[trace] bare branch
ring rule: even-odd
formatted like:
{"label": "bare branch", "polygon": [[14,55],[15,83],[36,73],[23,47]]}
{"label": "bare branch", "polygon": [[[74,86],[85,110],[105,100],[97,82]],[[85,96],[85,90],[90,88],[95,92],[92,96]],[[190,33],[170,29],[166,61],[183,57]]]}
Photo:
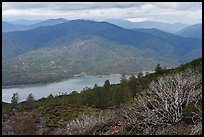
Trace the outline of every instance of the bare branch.
{"label": "bare branch", "polygon": [[[154,81],[149,84],[149,88],[146,93],[141,96],[138,96],[136,100],[137,104],[133,106],[126,106],[127,108],[123,110],[123,114],[126,124],[131,126],[132,125],[138,129],[142,131],[147,130],[152,133],[159,127],[162,128],[169,126],[169,125],[177,123],[182,120],[183,116],[182,113],[184,108],[188,106],[192,103],[202,99],[202,84],[200,89],[197,86],[202,83],[201,79],[201,75],[196,73],[191,70],[186,71],[188,72],[179,73],[161,78],[159,78],[157,82]],[[195,114],[194,118],[195,117],[199,114]]]}

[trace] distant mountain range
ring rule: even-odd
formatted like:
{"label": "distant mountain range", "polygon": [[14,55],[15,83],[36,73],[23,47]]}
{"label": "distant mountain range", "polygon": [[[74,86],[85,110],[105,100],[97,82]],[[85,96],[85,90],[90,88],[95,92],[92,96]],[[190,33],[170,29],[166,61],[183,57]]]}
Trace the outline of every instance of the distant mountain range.
{"label": "distant mountain range", "polygon": [[141,28],[155,28],[168,32],[174,33],[179,31],[183,29],[188,26],[187,24],[175,23],[167,23],[156,21],[146,21],[136,22],[132,22],[127,20],[117,19],[111,19],[109,20],[105,20],[108,22],[124,28],[130,29]]}
{"label": "distant mountain range", "polygon": [[[48,26],[55,25],[61,23],[65,23],[63,22],[69,21],[63,18],[59,18],[57,19],[50,19],[42,21],[35,23],[31,23],[31,20],[30,23],[32,24],[27,23],[23,23],[22,24],[23,20],[20,20],[16,22],[18,23],[14,22],[9,23],[11,22],[9,22],[3,21],[2,24],[2,32],[20,31],[22,31],[23,29],[23,31],[32,29],[37,28],[43,26]],[[27,22],[29,21],[24,21],[26,22]],[[20,21],[21,23],[19,23]]]}
{"label": "distant mountain range", "polygon": [[19,20],[10,21],[6,21],[6,22],[16,25],[30,25],[43,21],[41,20],[29,20],[21,19],[17,19]]}
{"label": "distant mountain range", "polygon": [[31,83],[38,83],[48,81],[59,80],[63,78],[67,78],[85,71],[88,74],[94,74],[127,73],[133,73],[145,70],[153,70],[157,63],[167,67],[172,67],[177,65],[202,56],[202,40],[194,38],[185,38],[156,29],[133,29],[133,30],[122,28],[107,22],[99,22],[84,20],[72,20],[70,21],[50,26],[39,27],[31,30],[2,33],[2,48],[3,66],[2,75],[3,85],[7,85]]}
{"label": "distant mountain range", "polygon": [[184,37],[190,37],[202,39],[202,24],[195,24],[190,26],[189,26],[180,31],[175,34],[177,34]]}
{"label": "distant mountain range", "polygon": [[[198,50],[202,50],[194,47],[194,46],[191,45],[199,45],[201,41],[195,41],[195,39],[190,37],[188,38],[187,38],[170,33],[162,31],[158,29],[145,29],[141,28],[137,29],[133,29],[133,30],[149,34],[153,36],[155,36],[162,39],[171,44],[174,45],[176,50],[174,50],[174,53],[178,54],[176,55],[182,55],[176,59],[180,61],[179,62],[183,63],[187,60],[191,60],[191,58],[196,58],[194,57],[198,55],[193,54],[191,54],[196,52],[199,53],[201,52]],[[184,57],[184,54],[180,54],[185,51],[186,52],[190,51],[189,54],[187,52]],[[198,42],[197,44],[191,42]],[[200,53],[199,55],[201,55]],[[196,51],[197,50],[199,51]]]}

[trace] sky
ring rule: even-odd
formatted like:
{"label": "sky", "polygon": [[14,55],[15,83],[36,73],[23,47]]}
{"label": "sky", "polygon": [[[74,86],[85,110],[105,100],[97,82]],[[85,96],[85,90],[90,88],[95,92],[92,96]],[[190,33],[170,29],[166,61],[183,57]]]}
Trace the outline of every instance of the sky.
{"label": "sky", "polygon": [[97,21],[112,19],[123,19],[135,22],[142,21],[158,21],[170,23],[175,23],[194,24],[202,22],[202,2],[2,2],[2,16],[3,20],[11,21],[20,19],[35,20],[43,20],[53,18],[65,18],[69,20],[78,19],[99,20]]}

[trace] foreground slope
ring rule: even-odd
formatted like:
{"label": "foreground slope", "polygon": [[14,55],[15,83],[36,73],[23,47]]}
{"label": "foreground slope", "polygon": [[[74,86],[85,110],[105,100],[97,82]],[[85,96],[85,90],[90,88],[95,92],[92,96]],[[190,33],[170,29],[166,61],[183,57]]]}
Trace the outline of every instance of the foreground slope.
{"label": "foreground slope", "polygon": [[16,106],[3,103],[2,124],[2,134],[24,134],[63,135],[83,134],[84,135],[94,134],[103,135],[119,135],[123,134],[128,135],[132,134],[137,135],[187,135],[202,134],[202,58],[199,58],[176,68],[168,69],[163,69],[139,78],[132,77],[128,80],[123,78],[122,79],[120,84],[113,84],[111,85],[107,80],[102,87],[96,85],[93,89],[89,88],[82,90],[79,94],[75,91],[66,96],[66,94],[57,96],[50,95],[46,98],[35,101],[33,100],[22,102]]}

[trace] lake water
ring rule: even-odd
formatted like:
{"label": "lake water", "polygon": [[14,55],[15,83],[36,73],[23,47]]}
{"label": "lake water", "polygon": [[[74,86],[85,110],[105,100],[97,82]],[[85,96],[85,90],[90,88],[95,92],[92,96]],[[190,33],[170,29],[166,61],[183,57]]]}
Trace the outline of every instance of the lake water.
{"label": "lake water", "polygon": [[69,93],[70,93],[75,90],[76,91],[80,92],[83,88],[87,87],[91,87],[92,88],[96,83],[98,86],[102,86],[106,80],[109,80],[111,84],[116,84],[120,82],[120,80],[121,76],[104,76],[100,77],[96,76],[84,76],[82,77],[76,77],[72,79],[67,80],[56,83],[52,83],[40,85],[19,86],[15,87],[7,88],[2,89],[2,101],[10,103],[13,95],[13,93],[14,93],[18,92],[20,101],[25,101],[28,95],[28,94],[32,93],[34,95],[35,99],[39,99],[43,97],[46,97],[51,94],[54,95],[58,95],[64,93],[64,92]]}

